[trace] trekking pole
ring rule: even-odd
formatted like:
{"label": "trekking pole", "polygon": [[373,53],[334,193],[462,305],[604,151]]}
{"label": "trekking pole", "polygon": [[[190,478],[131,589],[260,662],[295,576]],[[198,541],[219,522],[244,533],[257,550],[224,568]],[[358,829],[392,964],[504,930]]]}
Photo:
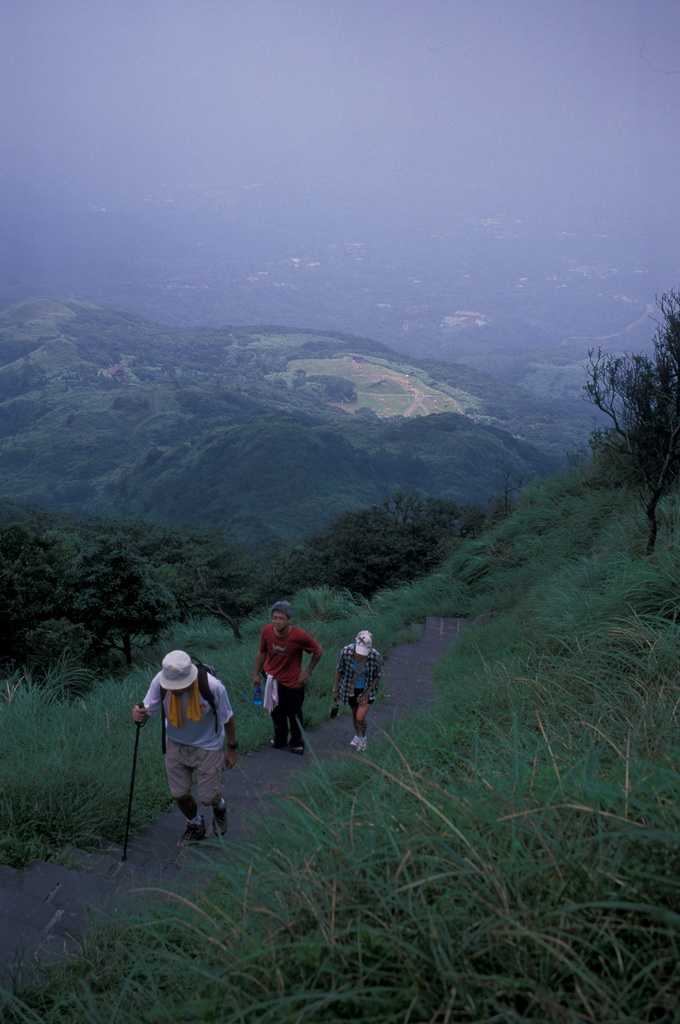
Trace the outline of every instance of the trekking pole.
{"label": "trekking pole", "polygon": [[[133,758],[132,771],[131,775],[126,825],[122,861],[126,861],[127,857],[127,847],[131,815],[134,787],[138,746],[141,723],[136,722],[136,733]],[[137,708],[143,708],[144,704],[141,702],[137,704]]]}

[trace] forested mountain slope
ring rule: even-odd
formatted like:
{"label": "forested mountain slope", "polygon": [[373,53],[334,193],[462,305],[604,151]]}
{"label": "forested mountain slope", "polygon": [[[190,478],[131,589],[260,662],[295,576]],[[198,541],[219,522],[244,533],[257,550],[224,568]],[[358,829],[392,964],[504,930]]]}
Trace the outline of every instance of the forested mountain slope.
{"label": "forested mountain slope", "polygon": [[395,487],[412,488],[465,503],[482,502],[512,481],[550,474],[564,461],[564,451],[581,440],[584,425],[514,387],[464,367],[406,360],[379,343],[343,335],[269,327],[209,329],[170,328],[73,300],[38,299],[12,306],[0,313],[0,496],[83,513],[141,514],[165,522],[223,526],[234,538],[257,542],[266,537],[299,537],[316,530],[344,510],[379,501]]}

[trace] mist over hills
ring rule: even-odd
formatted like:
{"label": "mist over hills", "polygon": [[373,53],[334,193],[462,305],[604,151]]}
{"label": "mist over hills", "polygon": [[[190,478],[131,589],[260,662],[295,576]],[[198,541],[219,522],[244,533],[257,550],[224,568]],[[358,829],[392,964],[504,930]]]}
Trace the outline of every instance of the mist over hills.
{"label": "mist over hills", "polygon": [[641,350],[651,345],[655,296],[680,281],[680,267],[670,225],[651,233],[643,212],[559,216],[559,211],[528,213],[490,200],[483,211],[461,208],[454,188],[445,182],[423,185],[429,203],[416,227],[393,198],[382,206],[383,223],[334,223],[333,211],[314,210],[314,196],[271,219],[277,191],[270,181],[232,187],[168,187],[144,201],[85,206],[73,203],[59,210],[25,212],[14,230],[12,214],[5,214],[7,244],[0,288],[0,303],[5,305],[40,294],[72,297],[178,327],[267,324],[355,334],[375,339],[408,356],[462,363],[565,405],[576,417],[591,415],[580,397],[584,363],[589,348],[601,345],[610,350]]}
{"label": "mist over hills", "polygon": [[590,423],[591,411],[580,395],[587,349],[638,350],[651,346],[655,297],[679,283],[677,184],[679,86],[677,63],[678,4],[619,0],[615,19],[608,6],[583,0],[387,3],[256,0],[227,4],[212,0],[142,0],[119,4],[6,0],[0,42],[5,72],[0,175],[0,308],[41,295],[80,300],[184,329],[262,324],[375,339],[409,358],[463,364],[524,388]]}
{"label": "mist over hills", "polygon": [[564,462],[566,449],[580,444],[585,424],[515,387],[465,367],[429,360],[408,360],[378,342],[346,335],[271,327],[171,328],[73,300],[36,299],[9,307],[0,314],[0,496],[82,514],[140,515],[170,524],[219,525],[234,539],[257,545],[268,538],[294,540],[318,531],[343,511],[383,500],[394,488],[413,489],[465,503],[483,503],[509,483],[551,473]]}

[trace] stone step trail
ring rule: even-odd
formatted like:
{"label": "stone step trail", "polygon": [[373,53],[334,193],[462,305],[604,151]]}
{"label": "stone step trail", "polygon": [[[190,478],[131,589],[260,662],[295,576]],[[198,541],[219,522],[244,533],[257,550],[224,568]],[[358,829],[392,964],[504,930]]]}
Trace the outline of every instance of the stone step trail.
{"label": "stone step trail", "polygon": [[[0,985],[10,988],[40,978],[42,966],[76,951],[91,914],[100,911],[113,918],[133,901],[143,897],[143,891],[191,892],[201,877],[205,882],[206,860],[214,862],[228,855],[229,843],[249,840],[264,815],[278,810],[276,798],[288,792],[290,777],[312,761],[344,756],[362,756],[348,747],[354,731],[346,713],[311,730],[306,737],[306,751],[303,757],[265,746],[239,758],[236,768],[223,776],[229,812],[229,829],[226,837],[183,850],[175,845],[186,823],[177,809],[162,814],[128,841],[126,861],[122,861],[122,846],[104,843],[99,849],[86,851],[70,847],[62,851],[67,866],[34,860],[19,870],[0,865]],[[462,619],[433,617],[411,628],[419,640],[392,648],[386,663],[379,702],[370,710],[369,737],[388,729],[395,716],[433,704],[437,695],[429,670],[470,623]]]}

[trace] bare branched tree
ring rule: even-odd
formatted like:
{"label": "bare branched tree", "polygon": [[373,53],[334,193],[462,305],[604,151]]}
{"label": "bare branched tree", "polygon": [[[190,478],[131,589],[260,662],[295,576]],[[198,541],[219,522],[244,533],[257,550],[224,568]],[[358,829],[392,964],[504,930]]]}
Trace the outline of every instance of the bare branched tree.
{"label": "bare branched tree", "polygon": [[656,299],[662,318],[657,327],[653,355],[627,354],[616,356],[604,353],[599,349],[590,351],[588,367],[589,379],[584,388],[587,397],[610,421],[609,427],[594,431],[592,438],[594,446],[604,446],[624,455],[630,462],[640,482],[648,528],[646,554],[654,552],[658,532],[657,511],[659,501],[675,483],[680,467],[680,293],[673,290]]}
{"label": "bare branched tree", "polygon": [[237,642],[241,643],[243,638],[236,620],[223,608],[214,592],[213,585],[209,579],[204,567],[194,564],[189,567],[194,579],[195,595],[195,604],[215,617],[222,619],[230,626]]}

